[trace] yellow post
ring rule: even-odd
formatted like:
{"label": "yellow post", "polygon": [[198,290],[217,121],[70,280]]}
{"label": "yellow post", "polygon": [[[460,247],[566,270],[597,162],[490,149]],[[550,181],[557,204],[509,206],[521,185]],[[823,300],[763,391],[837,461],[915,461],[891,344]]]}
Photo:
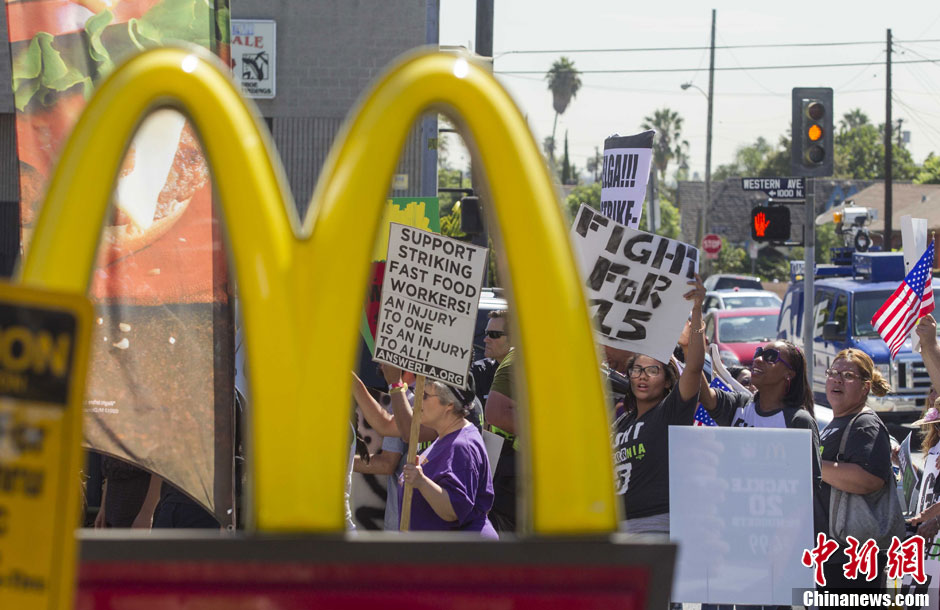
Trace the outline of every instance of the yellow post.
{"label": "yellow post", "polygon": [[[412,53],[387,72],[364,98],[337,139],[321,175],[306,222],[297,237],[294,209],[272,147],[222,66],[197,50],[164,48],[140,54],[115,71],[99,88],[72,133],[51,183],[21,275],[23,283],[84,294],[94,262],[96,244],[124,149],[141,118],[158,106],[178,106],[196,126],[214,174],[242,298],[254,405],[250,444],[257,526],[268,531],[341,531],[343,527],[343,484],[348,443],[349,370],[354,362],[359,311],[367,283],[370,259],[391,176],[411,124],[426,110],[441,111],[454,118],[488,177],[489,195],[502,238],[518,329],[516,335],[526,380],[521,424],[533,529],[544,535],[610,532],[617,525],[607,416],[587,308],[564,220],[542,158],[520,112],[492,76],[464,56],[424,52]],[[315,438],[318,453],[309,451]]]}

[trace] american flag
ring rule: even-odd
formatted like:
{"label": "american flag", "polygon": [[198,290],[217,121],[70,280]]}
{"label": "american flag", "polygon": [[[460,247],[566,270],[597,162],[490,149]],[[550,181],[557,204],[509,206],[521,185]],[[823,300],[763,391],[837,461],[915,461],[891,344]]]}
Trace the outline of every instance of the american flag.
{"label": "american flag", "polygon": [[888,346],[893,360],[916,323],[919,319],[934,310],[934,299],[931,284],[931,272],[934,260],[935,245],[931,240],[925,252],[898,288],[872,317],[872,325]]}
{"label": "american flag", "polygon": [[[712,417],[708,413],[703,404],[699,403],[694,414],[693,426],[716,426],[718,425]],[[714,375],[708,387],[722,390],[728,392],[732,391],[731,387],[727,384],[718,376]]]}
{"label": "american flag", "polygon": [[708,413],[702,404],[699,403],[694,414],[693,426],[716,426],[718,425]]}

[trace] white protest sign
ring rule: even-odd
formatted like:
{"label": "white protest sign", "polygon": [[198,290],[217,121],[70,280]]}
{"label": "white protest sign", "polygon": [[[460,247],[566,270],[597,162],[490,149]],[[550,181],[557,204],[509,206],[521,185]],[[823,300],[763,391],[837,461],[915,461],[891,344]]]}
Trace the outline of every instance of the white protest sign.
{"label": "white protest sign", "polygon": [[670,537],[679,547],[672,599],[677,602],[772,605],[791,605],[794,589],[814,589],[813,570],[801,564],[803,550],[813,547],[812,443],[810,430],[672,426],[669,430]]}
{"label": "white protest sign", "polygon": [[582,205],[571,231],[571,238],[578,256],[592,315],[596,320],[598,342],[612,347],[644,354],[663,362],[668,362],[691,310],[691,303],[682,297],[692,288],[687,282],[693,278],[698,268],[698,249],[681,242],[629,228],[603,216],[586,205]]}
{"label": "white protest sign", "polygon": [[398,223],[391,223],[376,337],[375,361],[382,362],[462,388],[466,388],[480,289],[485,269],[487,249]]}
{"label": "white protest sign", "polygon": [[[930,605],[922,607],[937,610],[940,604],[940,595],[936,595],[937,585],[940,580],[940,535],[925,540],[924,572],[927,578],[924,584],[915,583],[910,575],[904,575],[901,588],[901,593],[923,593],[930,592]],[[940,469],[940,442],[929,449],[923,464],[923,470],[914,513],[918,514],[940,500],[935,493],[935,488]],[[921,606],[909,605],[909,609],[921,608]]]}
{"label": "white protest sign", "polygon": [[603,215],[631,228],[638,228],[642,213],[651,166],[654,131],[650,130],[639,134],[628,136],[613,135],[605,139],[600,210]]}
{"label": "white protest sign", "polygon": [[[904,214],[901,218],[902,246],[906,276],[924,253],[927,247],[927,237],[928,223],[926,219],[912,217]],[[912,335],[912,349],[913,353],[919,353],[919,337],[915,331]]]}

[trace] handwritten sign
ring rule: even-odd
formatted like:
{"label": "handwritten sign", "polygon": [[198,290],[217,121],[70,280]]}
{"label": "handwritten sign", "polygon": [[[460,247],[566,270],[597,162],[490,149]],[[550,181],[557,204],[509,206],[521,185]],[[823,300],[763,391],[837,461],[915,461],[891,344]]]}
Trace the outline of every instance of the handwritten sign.
{"label": "handwritten sign", "polygon": [[670,532],[672,541],[679,544],[679,552],[672,600],[678,602],[791,605],[794,589],[813,589],[813,571],[801,565],[802,550],[813,547],[812,444],[809,430],[673,426],[669,428],[670,500]]}
{"label": "handwritten sign", "polygon": [[76,555],[74,529],[79,524],[81,416],[92,314],[90,303],[82,297],[60,295],[0,285],[0,608],[39,609],[72,607]]}
{"label": "handwritten sign", "polygon": [[388,251],[382,289],[374,359],[455,386],[466,388],[479,295],[485,269],[487,249],[393,222],[390,227]]}
{"label": "handwritten sign", "polygon": [[571,231],[571,235],[586,284],[585,288],[596,323],[599,343],[643,354],[667,363],[691,309],[691,303],[682,297],[691,289],[688,283],[697,271],[699,256],[697,249],[685,243],[633,229],[608,219],[586,205],[582,205]]}
{"label": "handwritten sign", "polygon": [[628,136],[610,136],[605,140],[603,166],[600,210],[603,215],[631,228],[638,228],[642,213],[651,164],[654,131],[650,130],[639,134]]}

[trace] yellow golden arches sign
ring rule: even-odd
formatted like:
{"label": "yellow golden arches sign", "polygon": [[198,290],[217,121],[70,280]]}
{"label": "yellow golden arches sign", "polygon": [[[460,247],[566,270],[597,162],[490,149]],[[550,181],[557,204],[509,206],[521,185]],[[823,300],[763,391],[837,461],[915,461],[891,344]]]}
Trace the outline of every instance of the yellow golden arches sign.
{"label": "yellow golden arches sign", "polygon": [[532,530],[543,535],[612,532],[616,521],[607,414],[587,308],[564,220],[543,162],[521,114],[494,78],[463,56],[424,52],[412,54],[388,71],[365,97],[337,139],[321,175],[306,222],[299,228],[274,150],[223,69],[213,59],[192,49],[159,49],[141,54],[113,73],[99,88],[72,133],[52,180],[20,278],[26,284],[84,294],[93,265],[98,238],[123,153],[139,121],[157,106],[174,106],[188,116],[200,134],[216,181],[242,299],[254,406],[251,425],[253,504],[258,529],[270,531],[341,531],[343,527],[343,484],[348,452],[348,409],[359,312],[367,283],[370,258],[392,173],[411,124],[428,108],[453,116],[485,171],[508,266],[527,389],[522,424]]}

